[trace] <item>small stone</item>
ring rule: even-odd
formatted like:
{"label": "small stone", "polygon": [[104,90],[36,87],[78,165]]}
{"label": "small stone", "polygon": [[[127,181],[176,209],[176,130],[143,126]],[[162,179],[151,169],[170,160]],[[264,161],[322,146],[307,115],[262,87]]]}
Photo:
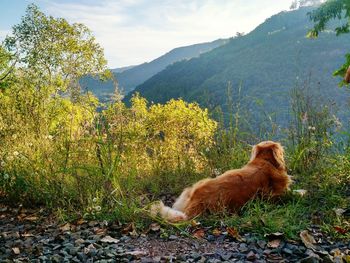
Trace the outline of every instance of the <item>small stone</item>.
{"label": "small stone", "polygon": [[80,263],[81,262],[77,257],[73,257],[75,258],[72,258],[72,262]]}
{"label": "small stone", "polygon": [[193,260],[198,261],[201,257],[202,256],[198,253],[194,252],[190,254],[190,256]]}
{"label": "small stone", "polygon": [[186,257],[187,259],[186,255],[178,255],[176,259],[181,262],[182,261],[186,261]]}
{"label": "small stone", "polygon": [[62,257],[56,254],[51,257],[51,261],[55,263],[58,263],[62,261]]}
{"label": "small stone", "polygon": [[63,246],[59,245],[55,245],[57,246],[53,247],[53,250],[57,250],[61,248]]}
{"label": "small stone", "polygon": [[75,247],[69,249],[69,254],[73,256],[76,256],[79,250],[79,248]]}
{"label": "small stone", "polygon": [[332,256],[328,254],[329,255],[327,255],[321,259],[324,260],[321,262],[326,263],[333,263],[334,261],[333,257]]}
{"label": "small stone", "polygon": [[282,251],[284,254],[292,255],[293,253],[293,251],[287,248],[283,248]]}
{"label": "small stone", "polygon": [[227,252],[229,253],[224,253],[220,254],[221,259],[225,261],[228,261],[233,255],[233,253],[231,252]]}
{"label": "small stone", "polygon": [[246,258],[249,260],[253,260],[257,259],[257,255],[252,251],[251,251],[247,254]]}
{"label": "small stone", "polygon": [[264,249],[266,245],[266,241],[262,240],[258,240],[260,241],[257,241],[257,245],[262,249]]}
{"label": "small stone", "polygon": [[300,260],[300,263],[317,263],[321,261],[317,258],[312,256],[309,256]]}
{"label": "small stone", "polygon": [[179,238],[175,235],[170,235],[169,238],[169,240],[176,240]]}
{"label": "small stone", "polygon": [[211,242],[215,241],[215,237],[212,235],[208,235],[206,239],[207,239],[207,241]]}
{"label": "small stone", "polygon": [[84,241],[86,240],[84,240],[80,238],[80,239],[75,240],[74,244],[75,242],[75,245],[80,245],[86,242]]}
{"label": "small stone", "polygon": [[145,257],[147,258],[141,258],[141,263],[153,263],[154,262],[152,258]]}
{"label": "small stone", "polygon": [[240,252],[244,252],[243,253],[248,251],[249,250],[246,244],[245,243],[241,243],[243,244],[240,244],[239,249]]}
{"label": "small stone", "polygon": [[111,253],[107,253],[106,256],[108,258],[114,258],[115,256],[115,255]]}
{"label": "small stone", "polygon": [[78,254],[77,252],[77,256],[80,261],[85,262],[86,262],[87,258],[87,257],[83,252],[79,252]]}
{"label": "small stone", "polygon": [[122,236],[120,239],[121,242],[126,242],[130,240],[131,238],[127,236]]}

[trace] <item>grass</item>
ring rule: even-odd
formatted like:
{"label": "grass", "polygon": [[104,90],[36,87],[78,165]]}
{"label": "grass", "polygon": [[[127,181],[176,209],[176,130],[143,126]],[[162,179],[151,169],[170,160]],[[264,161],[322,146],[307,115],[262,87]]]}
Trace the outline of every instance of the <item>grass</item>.
{"label": "grass", "polygon": [[[140,229],[146,229],[154,220],[163,225],[163,236],[172,231],[189,235],[187,231],[190,222],[179,224],[168,224],[160,219],[150,218],[146,206],[164,196],[178,196],[184,188],[203,178],[216,176],[229,169],[241,168],[249,160],[251,145],[263,139],[240,130],[240,111],[232,112],[231,128],[221,123],[217,129],[207,112],[200,109],[197,105],[174,101],[164,106],[158,105],[149,107],[143,98],[136,98],[130,109],[120,102],[90,119],[84,119],[84,111],[80,114],[81,122],[65,122],[65,126],[56,126],[52,131],[49,117],[43,112],[37,111],[36,121],[50,124],[40,130],[35,129],[22,108],[16,109],[14,105],[26,106],[20,97],[10,96],[14,103],[8,103],[4,111],[0,111],[0,119],[12,129],[0,131],[3,144],[0,150],[0,199],[11,204],[27,204],[42,205],[53,210],[61,221],[70,221],[81,218],[115,221],[126,224],[132,222]],[[349,238],[349,234],[341,235],[334,227],[349,229],[349,220],[335,215],[334,209],[349,207],[349,194],[350,148],[339,143],[330,112],[301,97],[303,93],[299,91],[294,93],[293,116],[290,127],[280,139],[286,147],[286,161],[295,180],[294,189],[306,189],[309,193],[303,197],[290,193],[278,200],[255,199],[245,205],[238,214],[209,215],[195,219],[205,226],[214,226],[224,225],[235,228],[241,233],[248,232],[261,236],[276,232],[283,232],[286,238],[296,239],[300,231],[315,223],[319,224],[327,233],[337,238]],[[15,125],[7,112],[15,112],[18,119]],[[74,111],[79,112],[79,107],[75,105]],[[60,112],[62,119],[67,113]],[[308,111],[308,118],[303,117]]]}

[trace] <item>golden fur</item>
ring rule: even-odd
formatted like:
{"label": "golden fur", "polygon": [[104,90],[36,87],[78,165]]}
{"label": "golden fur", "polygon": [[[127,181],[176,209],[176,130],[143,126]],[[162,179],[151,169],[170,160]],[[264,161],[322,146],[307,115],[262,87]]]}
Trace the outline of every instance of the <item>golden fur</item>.
{"label": "golden fur", "polygon": [[231,211],[236,211],[257,194],[276,196],[283,194],[288,188],[291,181],[287,174],[284,159],[284,152],[282,146],[278,143],[270,141],[266,141],[258,144],[253,147],[250,161],[242,169],[230,170],[215,178],[211,179],[204,179],[185,189],[176,201],[172,208],[164,206],[162,202],[152,205],[151,212],[152,215],[159,214],[168,221],[175,222],[186,220],[207,212],[219,212],[225,209]]}

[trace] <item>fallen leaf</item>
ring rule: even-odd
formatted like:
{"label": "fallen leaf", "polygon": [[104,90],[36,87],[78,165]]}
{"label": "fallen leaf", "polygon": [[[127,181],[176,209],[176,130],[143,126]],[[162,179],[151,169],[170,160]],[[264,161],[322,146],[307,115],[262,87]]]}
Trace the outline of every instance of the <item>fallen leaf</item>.
{"label": "fallen leaf", "polygon": [[30,233],[26,233],[22,234],[22,237],[34,237],[34,235]]}
{"label": "fallen leaf", "polygon": [[121,234],[127,235],[125,234],[130,234],[130,233],[135,231],[135,227],[134,223],[131,223],[129,224],[125,227],[123,228],[121,232],[123,233]]}
{"label": "fallen leaf", "polygon": [[216,236],[217,236],[221,235],[221,231],[219,229],[215,228],[212,232],[213,235]]}
{"label": "fallen leaf", "polygon": [[61,231],[66,232],[71,230],[71,224],[69,223],[65,223],[67,224],[62,225],[60,228]]}
{"label": "fallen leaf", "polygon": [[227,227],[226,230],[230,236],[238,240],[239,241],[243,241],[243,239],[240,235],[238,231],[234,228],[230,227]]}
{"label": "fallen leaf", "polygon": [[194,227],[199,226],[201,223],[194,220],[191,221],[191,226]]}
{"label": "fallen leaf", "polygon": [[23,219],[29,221],[33,222],[37,221],[39,218],[37,216],[31,215],[33,216],[28,216]]}
{"label": "fallen leaf", "polygon": [[339,233],[343,235],[344,235],[349,231],[345,229],[338,226],[334,226],[334,229]]}
{"label": "fallen leaf", "polygon": [[302,241],[305,246],[306,247],[310,249],[315,250],[316,248],[314,244],[316,243],[316,242],[313,236],[309,234],[310,233],[306,230],[305,230],[300,233],[300,237]]}
{"label": "fallen leaf", "polygon": [[102,238],[100,241],[104,243],[118,243],[119,241],[119,240],[114,238],[110,236],[105,236],[107,237]]}
{"label": "fallen leaf", "polygon": [[15,255],[19,255],[20,253],[20,249],[17,247],[13,247],[12,250]]}
{"label": "fallen leaf", "polygon": [[278,248],[280,246],[281,242],[281,240],[279,239],[272,239],[274,240],[270,240],[267,245],[269,248]]}
{"label": "fallen leaf", "polygon": [[79,225],[81,225],[87,222],[88,221],[86,221],[82,218],[78,220],[77,220],[76,224]]}
{"label": "fallen leaf", "polygon": [[19,220],[23,220],[27,215],[22,213],[18,215],[17,218]]}
{"label": "fallen leaf", "polygon": [[102,228],[96,228],[95,230],[95,234],[98,235],[102,235],[106,234],[106,229]]}
{"label": "fallen leaf", "polygon": [[198,229],[194,231],[193,236],[194,237],[198,239],[202,239],[205,235],[205,233],[204,229]]}

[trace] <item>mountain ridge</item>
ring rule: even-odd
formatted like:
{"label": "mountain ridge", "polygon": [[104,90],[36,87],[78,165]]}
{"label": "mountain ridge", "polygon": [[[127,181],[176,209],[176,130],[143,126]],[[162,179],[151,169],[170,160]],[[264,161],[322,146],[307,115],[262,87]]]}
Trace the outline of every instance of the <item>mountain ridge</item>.
{"label": "mountain ridge", "polygon": [[[187,46],[179,47],[173,49],[161,56],[149,62],[146,62],[139,65],[119,68],[112,70],[115,78],[117,79],[118,87],[124,94],[128,93],[140,84],[168,66],[175,62],[192,58],[216,48],[217,47],[224,44],[229,40],[225,39],[218,39],[211,42],[200,43]],[[93,92],[102,102],[109,102],[114,93],[115,87],[114,83],[110,81],[103,82],[88,76],[84,78],[80,81],[83,90],[88,90]]]}
{"label": "mountain ridge", "polygon": [[[350,35],[345,35],[337,37],[332,33],[327,32],[320,35],[318,39],[312,40],[305,37],[312,24],[306,16],[314,7],[304,7],[297,10],[281,12],[267,19],[247,35],[232,39],[227,43],[198,57],[185,61],[176,62],[152,77],[139,86],[125,98],[126,103],[136,91],[153,103],[163,103],[173,98],[182,98],[188,101],[198,101],[202,106],[219,105],[225,110],[227,96],[226,92],[228,84],[237,87],[243,83],[241,96],[246,99],[256,100],[265,103],[263,110],[270,114],[280,111],[285,112],[289,110],[285,105],[289,103],[288,98],[291,89],[305,80],[309,79],[314,91],[319,89],[324,98],[333,98],[342,106],[349,99],[349,95],[337,87],[337,80],[332,77],[332,72],[343,64],[345,54],[349,47]],[[258,106],[246,105],[247,110],[251,110],[254,116]],[[286,114],[280,114],[280,119],[286,118]]]}

